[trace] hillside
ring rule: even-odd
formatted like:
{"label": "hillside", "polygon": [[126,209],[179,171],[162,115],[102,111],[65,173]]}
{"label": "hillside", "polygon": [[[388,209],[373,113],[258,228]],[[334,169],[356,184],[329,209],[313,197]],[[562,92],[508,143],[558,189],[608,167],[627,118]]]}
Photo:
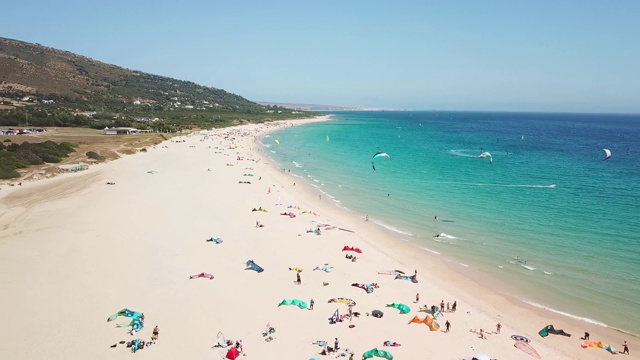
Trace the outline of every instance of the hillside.
{"label": "hillside", "polygon": [[[207,125],[220,125],[233,120],[261,121],[289,117],[292,111],[279,107],[263,106],[221,89],[203,86],[194,83],[128,69],[94,60],[77,54],[40,45],[0,37],[0,125],[16,126],[28,121],[31,125],[50,126],[74,125],[97,127],[120,120],[117,126],[125,126],[124,122],[138,122],[145,123],[167,120],[173,123]],[[302,117],[312,114],[303,113],[295,115]]]}

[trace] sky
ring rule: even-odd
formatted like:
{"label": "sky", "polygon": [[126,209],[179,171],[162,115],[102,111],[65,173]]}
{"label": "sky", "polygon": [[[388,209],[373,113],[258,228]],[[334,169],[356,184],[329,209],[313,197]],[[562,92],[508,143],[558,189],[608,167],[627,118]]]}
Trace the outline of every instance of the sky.
{"label": "sky", "polygon": [[0,36],[44,45],[80,54],[108,63],[224,89],[253,101],[331,105],[419,110],[453,110],[640,113],[640,0],[554,0],[382,1],[376,0],[346,1],[210,0],[200,1],[96,0],[66,1],[31,0],[3,5],[0,14]]}

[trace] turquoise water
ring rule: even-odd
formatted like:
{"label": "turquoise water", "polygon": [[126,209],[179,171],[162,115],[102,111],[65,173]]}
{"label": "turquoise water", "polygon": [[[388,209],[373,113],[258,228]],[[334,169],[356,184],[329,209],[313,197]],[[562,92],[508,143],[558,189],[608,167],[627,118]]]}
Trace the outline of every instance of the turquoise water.
{"label": "turquoise water", "polygon": [[[370,216],[371,220],[398,232],[398,238],[416,241],[425,248],[508,284],[522,300],[640,335],[640,116],[632,115],[446,112],[338,112],[333,121],[288,128],[262,140],[276,162],[296,175],[306,179],[340,205]],[[392,157],[376,159],[376,171],[372,170],[371,158],[379,149]],[[614,155],[606,162],[603,148],[609,148]],[[482,150],[490,152],[493,160],[478,157]]]}

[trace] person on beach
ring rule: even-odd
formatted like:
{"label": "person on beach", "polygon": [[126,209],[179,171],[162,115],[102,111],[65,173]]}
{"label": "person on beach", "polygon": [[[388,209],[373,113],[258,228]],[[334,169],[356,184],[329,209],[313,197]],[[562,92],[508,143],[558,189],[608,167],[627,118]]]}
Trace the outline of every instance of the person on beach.
{"label": "person on beach", "polygon": [[310,301],[310,303],[309,310],[313,310],[314,304],[314,302],[313,297]]}
{"label": "person on beach", "polygon": [[415,303],[419,303],[419,293],[416,293],[416,298]]}
{"label": "person on beach", "polygon": [[629,351],[627,343],[627,341],[623,341],[625,342],[621,345],[623,345],[623,349],[622,353],[625,354],[629,355]]}
{"label": "person on beach", "polygon": [[499,334],[500,334],[501,326],[501,324],[499,323],[497,323],[496,328],[496,333]]}
{"label": "person on beach", "polygon": [[585,332],[584,335],[585,336],[582,338],[580,339],[585,340],[589,340],[590,335],[589,332]]}
{"label": "person on beach", "polygon": [[152,333],[152,340],[158,340],[159,333],[159,329],[158,325],[156,325],[153,330]]}
{"label": "person on beach", "polygon": [[484,332],[484,330],[482,329],[480,329],[480,337],[481,339],[485,339]]}
{"label": "person on beach", "polygon": [[451,303],[447,302],[446,307],[446,311],[449,312],[450,312],[451,309],[450,304]]}
{"label": "person on beach", "polygon": [[366,221],[368,222],[369,220],[369,216],[367,213],[365,220]]}
{"label": "person on beach", "polygon": [[445,323],[445,333],[448,333],[450,329],[451,324],[450,323],[448,320]]}
{"label": "person on beach", "polygon": [[338,338],[335,338],[334,345],[334,351],[337,351],[339,348],[339,343]]}
{"label": "person on beach", "polygon": [[296,281],[297,285],[300,285],[301,283],[301,279],[300,274],[298,271],[296,274]]}
{"label": "person on beach", "polygon": [[440,307],[441,312],[443,310],[445,305],[444,300],[441,300]]}
{"label": "person on beach", "polygon": [[457,301],[454,301],[453,306],[452,304],[451,310],[452,312],[456,312],[457,306]]}

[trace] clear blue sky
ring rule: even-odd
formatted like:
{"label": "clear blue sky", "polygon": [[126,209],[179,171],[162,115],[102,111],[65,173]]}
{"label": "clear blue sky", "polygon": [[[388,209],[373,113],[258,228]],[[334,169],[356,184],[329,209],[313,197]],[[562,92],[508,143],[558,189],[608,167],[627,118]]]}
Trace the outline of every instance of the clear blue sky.
{"label": "clear blue sky", "polygon": [[149,1],[35,0],[3,4],[0,14],[0,36],[38,43],[85,55],[109,63],[225,89],[255,101],[264,101],[433,110],[482,110],[604,112],[640,112],[640,1],[610,0],[559,0],[379,1],[373,0],[351,1],[238,1]]}

